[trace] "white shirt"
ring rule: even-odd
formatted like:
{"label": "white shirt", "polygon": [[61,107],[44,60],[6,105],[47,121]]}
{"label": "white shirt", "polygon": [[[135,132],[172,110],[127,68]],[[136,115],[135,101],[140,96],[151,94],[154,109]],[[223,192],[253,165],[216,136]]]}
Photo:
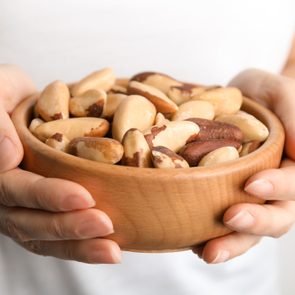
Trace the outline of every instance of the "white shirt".
{"label": "white shirt", "polygon": [[[189,0],[153,0],[147,1],[123,0],[77,1],[55,0],[12,0],[0,2],[0,63],[14,63],[23,67],[32,77],[40,89],[55,79],[61,79],[67,82],[74,81],[95,70],[108,66],[113,67],[119,77],[127,77],[141,71],[150,70],[161,71],[181,80],[210,84],[225,84],[238,72],[249,67],[256,67],[278,73],[284,65],[294,30],[295,16],[295,4],[293,0],[262,0],[258,1],[210,0],[205,1]],[[221,265],[207,265],[189,251],[185,252],[161,254],[143,254],[124,252],[122,265],[90,265],[37,256],[24,250],[8,238],[0,235],[0,295],[45,295],[49,294],[66,295],[98,295],[102,294],[139,295],[165,294],[174,295],[237,295],[265,295],[279,294],[276,285],[276,267],[275,244],[273,240],[267,238],[258,246],[238,258]]]}

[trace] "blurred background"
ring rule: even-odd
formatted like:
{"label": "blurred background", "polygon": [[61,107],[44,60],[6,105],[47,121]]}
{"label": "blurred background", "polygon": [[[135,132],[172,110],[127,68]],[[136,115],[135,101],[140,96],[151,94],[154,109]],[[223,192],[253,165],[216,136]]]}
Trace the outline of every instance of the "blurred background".
{"label": "blurred background", "polygon": [[287,234],[279,239],[279,270],[281,290],[283,295],[295,295],[295,282],[294,278],[295,264],[295,257],[294,253],[295,245],[295,228],[291,228],[293,229]]}

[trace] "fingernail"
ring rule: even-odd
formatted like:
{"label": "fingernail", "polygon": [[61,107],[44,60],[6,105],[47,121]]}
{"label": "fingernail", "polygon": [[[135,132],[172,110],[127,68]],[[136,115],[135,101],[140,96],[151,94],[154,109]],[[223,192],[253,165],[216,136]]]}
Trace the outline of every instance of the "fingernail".
{"label": "fingernail", "polygon": [[69,195],[71,196],[66,196],[65,198],[61,200],[61,204],[60,206],[62,211],[69,211],[73,210],[86,209],[95,206],[96,202],[95,201],[90,195],[86,195],[82,197],[81,196],[73,195]]}
{"label": "fingernail", "polygon": [[238,213],[230,219],[227,221],[225,221],[226,224],[237,229],[241,229],[248,228],[253,225],[255,220],[254,218],[248,211],[244,210]]}
{"label": "fingernail", "polygon": [[12,141],[6,136],[2,135],[0,135],[0,162],[1,170],[7,168],[5,167],[11,164],[11,160],[16,157],[17,152],[16,148]]}
{"label": "fingernail", "polygon": [[224,262],[228,260],[230,256],[230,255],[229,251],[225,250],[222,250],[218,252],[215,258],[211,263],[214,264]]}
{"label": "fingernail", "polygon": [[77,231],[78,236],[84,238],[88,238],[101,237],[106,236],[114,232],[113,226],[112,225],[109,220],[102,215],[95,221],[92,217],[91,221],[88,220],[80,224]]}
{"label": "fingernail", "polygon": [[121,255],[120,251],[112,249],[113,250],[100,250],[95,252],[97,253],[92,254],[92,261],[97,263],[114,264],[121,263]]}
{"label": "fingernail", "polygon": [[263,179],[259,179],[252,182],[245,187],[245,191],[251,194],[256,196],[261,197],[267,196],[273,193],[274,189],[273,185],[270,181]]}

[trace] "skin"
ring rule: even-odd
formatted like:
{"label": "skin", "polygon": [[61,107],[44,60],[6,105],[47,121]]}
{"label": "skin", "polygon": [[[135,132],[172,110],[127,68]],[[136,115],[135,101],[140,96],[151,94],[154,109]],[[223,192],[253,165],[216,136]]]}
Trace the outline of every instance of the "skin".
{"label": "skin", "polygon": [[[100,238],[113,232],[113,226],[111,221],[105,213],[92,207],[96,204],[88,191],[78,184],[60,179],[46,178],[17,168],[23,157],[23,149],[14,127],[8,115],[21,100],[35,91],[33,83],[24,72],[15,66],[5,65],[0,65],[0,190],[0,232],[14,240],[26,249],[34,253],[46,256],[52,256],[63,259],[74,260],[89,263],[118,263],[121,259],[120,249],[115,242]],[[3,139],[9,139],[8,143]]]}
{"label": "skin", "polygon": [[197,254],[207,263],[221,263],[240,255],[244,253],[259,242],[263,236],[267,236],[278,238],[287,232],[295,222],[295,187],[294,183],[295,173],[295,102],[294,98],[295,88],[295,37],[290,54],[281,75],[276,75],[254,69],[244,71],[237,75],[230,83],[231,86],[239,87],[245,95],[257,101],[272,110],[281,120],[286,130],[285,156],[279,169],[271,169],[260,172],[248,179],[245,185],[245,191],[253,195],[261,198],[267,201],[266,205],[261,205],[245,203],[232,206],[225,213],[223,219],[225,225],[235,231],[227,236],[214,239],[193,250]]}
{"label": "skin", "polygon": [[[35,91],[32,81],[16,66],[0,65],[0,224],[0,232],[10,237],[26,249],[36,254],[89,263],[117,263],[121,261],[120,248],[115,242],[100,238],[113,232],[112,222],[105,213],[93,208],[95,204],[90,194],[81,186],[75,183],[59,179],[47,178],[17,168],[23,156],[23,149],[10,118],[9,114],[22,99]],[[239,87],[243,93],[273,110],[281,119],[285,127],[287,136],[285,150],[287,158],[283,160],[280,169],[272,169],[263,171],[251,177],[246,183],[245,190],[249,193],[269,201],[264,205],[250,204],[246,203],[232,206],[224,214],[224,224],[235,231],[226,236],[212,240],[194,250],[206,263],[220,263],[242,254],[258,243],[262,236],[278,237],[287,232],[295,220],[295,187],[292,180],[295,175],[295,125],[294,118],[295,102],[292,97],[295,92],[295,39],[292,49],[282,75],[275,75],[258,70],[248,70],[241,73],[232,80],[230,85]],[[11,143],[4,143],[3,138],[9,138]]]}

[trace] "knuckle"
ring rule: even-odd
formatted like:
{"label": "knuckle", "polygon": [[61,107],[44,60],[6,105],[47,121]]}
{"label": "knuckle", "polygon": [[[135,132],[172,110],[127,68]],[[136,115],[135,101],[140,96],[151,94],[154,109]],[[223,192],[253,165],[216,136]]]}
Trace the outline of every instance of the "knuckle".
{"label": "knuckle", "polygon": [[53,217],[49,223],[48,230],[48,231],[53,237],[61,240],[65,239],[68,235],[68,234],[65,229],[65,228],[62,224],[59,218]]}
{"label": "knuckle", "polygon": [[27,241],[22,243],[21,245],[26,249],[35,254],[40,255],[47,256],[44,252],[44,246],[42,241],[37,241],[38,240],[34,241]]}
{"label": "knuckle", "polygon": [[31,192],[32,200],[33,203],[36,208],[38,208],[56,212],[60,211],[60,208],[58,202],[58,198],[56,198],[56,195],[52,190],[54,186],[54,183],[49,180],[49,179],[42,177],[29,184],[28,190]]}
{"label": "knuckle", "polygon": [[31,194],[34,204],[36,208],[40,208],[42,209],[46,208],[46,204],[44,204],[48,201],[45,199],[43,194],[41,190],[40,192],[39,185],[40,181],[42,181],[42,179],[39,179],[29,184],[28,189],[31,193]]}
{"label": "knuckle", "polygon": [[0,222],[0,224],[1,232],[8,236],[17,241],[24,242],[30,240],[30,238],[29,236],[24,229],[20,228],[15,221],[12,215],[12,213],[7,212],[2,215]]}
{"label": "knuckle", "polygon": [[67,243],[64,248],[64,249],[63,253],[64,259],[71,260],[77,260],[76,256],[76,252],[74,247],[72,243]]}
{"label": "knuckle", "polygon": [[2,205],[9,206],[11,205],[11,198],[9,194],[7,186],[4,184],[7,183],[3,180],[3,176],[4,175],[0,176],[0,202]]}
{"label": "knuckle", "polygon": [[8,235],[14,239],[14,240],[24,242],[24,241],[28,241],[30,239],[28,235],[21,229],[15,224],[16,223],[10,220],[7,220],[6,223],[6,227]]}

